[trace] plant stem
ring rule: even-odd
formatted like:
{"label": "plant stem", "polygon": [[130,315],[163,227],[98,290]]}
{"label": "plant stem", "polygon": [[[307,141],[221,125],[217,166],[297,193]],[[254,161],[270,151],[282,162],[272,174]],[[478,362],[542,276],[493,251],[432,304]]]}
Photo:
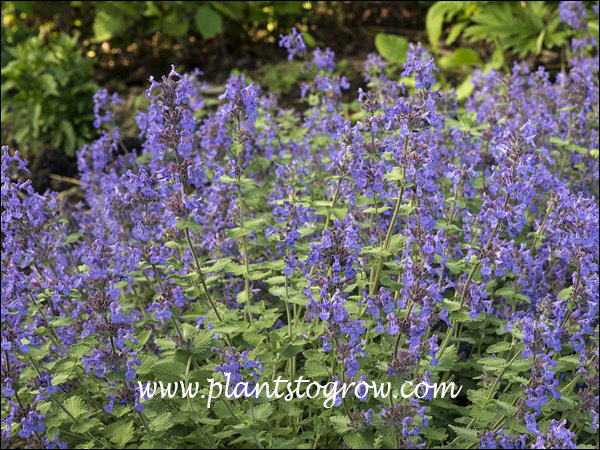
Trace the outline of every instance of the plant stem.
{"label": "plant stem", "polygon": [[484,406],[490,400],[494,392],[494,390],[496,386],[506,371],[512,364],[517,358],[520,354],[518,350],[513,357],[502,369],[500,373],[493,382],[491,387],[489,389],[489,393],[485,401],[484,402]]}
{"label": "plant stem", "polygon": [[[564,171],[569,152],[568,148],[565,148],[564,153],[563,159],[562,159],[559,171],[558,177],[560,178],[562,175]],[[573,112],[571,109],[569,112],[569,120],[567,138],[567,147],[569,143],[570,144],[573,116]]]}
{"label": "plant stem", "polygon": [[154,271],[155,275],[155,277],[159,285],[161,293],[164,293],[164,288],[158,271],[155,264],[152,264],[152,267]]}
{"label": "plant stem", "polygon": [[[399,193],[393,215],[388,228],[382,250],[387,250],[390,242],[393,231],[397,218],[401,204],[404,191],[404,185],[400,184]],[[381,272],[383,265],[383,257],[381,257],[378,264],[373,281],[371,284],[370,295],[374,295],[378,285]],[[405,154],[408,146],[408,137],[405,137],[404,143],[403,154]],[[402,182],[404,181],[405,171],[402,167]]]}
{"label": "plant stem", "polygon": [[[79,420],[74,417],[66,408],[61,402],[56,401],[53,397],[49,397],[49,400],[54,404],[58,406],[62,411],[66,413],[69,418],[76,424],[80,424]],[[41,373],[35,361],[32,357],[28,358],[32,365],[38,377],[42,377]],[[84,434],[102,447],[106,447],[106,445],[100,441],[90,433],[86,431]]]}

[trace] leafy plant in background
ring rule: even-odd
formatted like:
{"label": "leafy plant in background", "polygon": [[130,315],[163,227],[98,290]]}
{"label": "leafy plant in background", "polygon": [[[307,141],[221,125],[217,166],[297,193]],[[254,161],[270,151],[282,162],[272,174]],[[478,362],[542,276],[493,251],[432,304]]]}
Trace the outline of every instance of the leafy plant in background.
{"label": "leafy plant in background", "polygon": [[[1,67],[5,66],[14,58],[8,48],[18,45],[16,43],[21,43],[31,37],[39,35],[39,30],[25,25],[21,23],[16,23],[13,25],[5,24],[4,20],[0,23],[1,31]],[[3,7],[2,14],[4,16],[7,7]],[[2,82],[4,82],[4,78],[2,78]]]}
{"label": "leafy plant in background", "polygon": [[[443,25],[446,21],[453,23],[446,40],[446,45],[450,45],[461,36],[473,42],[481,40],[497,45],[502,51],[509,51],[522,58],[530,54],[539,55],[543,48],[551,49],[564,46],[575,31],[561,24],[557,2],[462,2],[438,1],[428,10],[426,24],[430,42],[435,53],[438,51],[438,42],[442,35]],[[586,25],[591,33],[598,32],[598,19],[591,14]],[[588,7],[594,2],[589,2]]]}
{"label": "leafy plant in background", "polygon": [[[140,154],[119,152],[120,123],[110,110],[116,98],[103,89],[93,97],[98,139],[77,151],[85,204],[58,202],[57,193],[36,194],[20,177],[28,164],[16,153],[2,147],[2,301],[1,332],[2,447],[299,448],[598,448],[599,231],[598,224],[598,41],[581,31],[573,41],[571,68],[552,81],[544,68],[532,71],[522,62],[506,75],[496,70],[474,72],[474,89],[460,109],[454,93],[437,91],[434,58],[420,45],[409,45],[400,77],[412,80],[411,88],[387,75],[384,60],[374,53],[364,62],[364,83],[355,95],[365,115],[347,118],[344,101],[349,85],[329,48],[309,50],[296,29],[279,43],[303,63],[300,90],[303,112],[281,109],[277,95],[240,75],[230,76],[216,108],[196,119],[204,105],[200,75],[171,72],[159,80],[151,78],[146,94],[149,105],[136,114],[143,143]],[[334,397],[334,406],[326,409],[322,398],[218,397],[208,409],[209,378],[222,382],[228,374],[232,390],[249,383],[304,379],[322,383],[391,383],[388,398]],[[194,396],[142,397],[136,381],[198,383]],[[400,397],[406,381],[432,383],[452,380],[464,388],[455,400],[421,391],[414,399]]]}
{"label": "leafy plant in background", "polygon": [[[437,1],[427,10],[426,27],[432,51],[436,57],[436,61],[442,72],[441,82],[445,85],[445,76],[458,76],[462,80],[456,87],[457,96],[461,100],[465,99],[472,91],[471,75],[474,68],[481,68],[486,72],[493,69],[503,68],[508,71],[506,52],[521,58],[531,55],[539,55],[543,49],[556,49],[563,54],[564,64],[564,48],[575,33],[582,29],[592,33],[598,33],[598,19],[589,8],[587,16],[578,17],[577,27],[561,23],[558,2],[534,2]],[[376,37],[375,44],[380,54],[389,61],[398,63],[403,61],[402,53],[406,51],[406,41],[403,37],[385,34],[380,34]],[[473,43],[481,41],[491,45],[494,50],[490,58],[486,60],[474,48],[460,47],[449,52],[440,53],[439,42],[444,32],[444,24],[450,25],[445,41],[445,46],[452,46],[462,37]],[[595,2],[582,2],[589,7]],[[568,2],[563,2],[563,8],[568,8]]]}
{"label": "leafy plant in background", "polygon": [[237,18],[244,5],[234,2],[188,2],[145,2],[141,11],[139,2],[126,1],[124,2],[99,2],[94,5],[93,18],[93,37],[98,42],[108,41],[124,37],[129,38],[132,30],[138,30],[148,37],[158,31],[172,37],[182,37],[188,35],[191,26],[195,28],[205,40],[211,38],[221,30],[223,25],[222,14],[232,18]]}
{"label": "leafy plant in background", "polygon": [[4,80],[1,88],[2,110],[2,139],[6,142],[13,142],[26,153],[35,154],[44,145],[51,144],[73,157],[77,148],[94,137],[92,96],[99,87],[93,82],[93,61],[82,55],[77,36],[70,37],[64,33],[29,37],[24,43],[7,49],[13,59],[0,71]]}
{"label": "leafy plant in background", "polygon": [[[125,36],[130,37],[132,29],[149,36],[158,30],[167,36],[180,37],[188,35],[194,30],[204,39],[210,39],[223,30],[226,23],[239,23],[247,28],[254,22],[272,25],[289,15],[295,17],[306,11],[302,2],[288,1],[279,2],[265,1],[243,2],[214,1],[166,2],[152,1],[144,2],[144,8],[140,15],[140,3],[132,1],[114,2],[94,2],[94,18],[93,23],[94,39],[99,42]],[[83,2],[70,2],[76,6]]]}
{"label": "leafy plant in background", "polygon": [[[288,1],[279,2],[267,1],[240,2],[210,1],[171,2],[155,1],[136,2],[132,1],[113,1],[85,2],[81,1],[57,2],[49,6],[42,2],[27,1],[21,2],[8,1],[3,3],[3,8],[10,8],[10,13],[17,11],[18,15],[31,20],[36,14],[49,25],[68,30],[77,29],[83,34],[82,39],[100,43],[109,40],[114,46],[125,47],[132,43],[152,36],[157,32],[182,44],[186,44],[186,37],[195,34],[204,39],[210,39],[223,30],[225,26],[231,28],[233,24],[237,24],[247,31],[255,24],[267,25],[272,28],[279,26],[287,26],[289,20],[310,12],[302,2]],[[68,23],[51,23],[53,17],[67,17]]]}

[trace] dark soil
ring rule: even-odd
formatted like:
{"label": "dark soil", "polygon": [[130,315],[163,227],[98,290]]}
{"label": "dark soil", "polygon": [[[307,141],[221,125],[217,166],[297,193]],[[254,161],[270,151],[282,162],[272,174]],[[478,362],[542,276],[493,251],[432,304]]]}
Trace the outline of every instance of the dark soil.
{"label": "dark soil", "polygon": [[30,166],[32,186],[37,192],[42,193],[48,189],[56,191],[61,191],[73,187],[73,183],[66,180],[69,178],[73,178],[77,176],[77,167],[76,160],[67,156],[60,150],[52,146],[45,146],[36,155]]}

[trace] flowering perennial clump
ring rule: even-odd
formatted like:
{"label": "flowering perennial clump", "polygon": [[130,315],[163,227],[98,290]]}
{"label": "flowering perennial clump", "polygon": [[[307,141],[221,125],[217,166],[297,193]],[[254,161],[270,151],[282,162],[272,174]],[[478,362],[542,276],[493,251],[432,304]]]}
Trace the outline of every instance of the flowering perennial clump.
{"label": "flowering perennial clump", "polygon": [[[331,49],[309,51],[298,30],[281,37],[280,45],[305,61],[299,93],[308,107],[301,113],[280,108],[277,98],[244,76],[231,76],[215,109],[204,109],[202,73],[180,74],[174,69],[160,80],[150,79],[147,110],[137,112],[140,144],[137,152],[125,152],[117,118],[110,109],[120,99],[103,91],[94,96],[99,139],[78,151],[78,164],[85,201],[73,204],[54,192],[36,193],[26,179],[27,164],[14,149],[2,147],[2,329],[1,333],[2,447],[38,448],[151,446],[182,447],[288,447],[419,448],[445,446],[495,448],[589,448],[598,446],[598,112],[598,39],[585,33],[587,12],[580,2],[561,2],[560,15],[575,30],[570,68],[553,77],[542,67],[532,71],[525,63],[515,64],[509,74],[475,72],[473,94],[460,106],[452,94],[437,89],[435,61],[420,44],[411,46],[399,80],[389,76],[382,59],[372,54],[365,65],[365,84],[355,93],[338,70]],[[392,383],[390,398],[346,397],[327,410],[319,399],[220,398],[208,410],[200,399],[213,379],[231,383],[274,381],[277,377],[320,381]],[[197,398],[143,398],[136,381],[199,382]],[[453,382],[464,387],[458,398],[437,398],[427,392],[409,400],[398,395],[405,382]]]}

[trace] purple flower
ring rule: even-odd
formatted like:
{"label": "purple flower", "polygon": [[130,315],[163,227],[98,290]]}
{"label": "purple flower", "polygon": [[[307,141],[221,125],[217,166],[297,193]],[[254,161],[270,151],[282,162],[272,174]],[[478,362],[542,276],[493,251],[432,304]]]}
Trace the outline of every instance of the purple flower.
{"label": "purple flower", "polygon": [[279,46],[288,49],[288,60],[293,60],[294,55],[298,54],[302,56],[306,54],[306,46],[302,37],[302,34],[297,31],[295,27],[292,27],[291,33],[288,35],[280,35]]}

